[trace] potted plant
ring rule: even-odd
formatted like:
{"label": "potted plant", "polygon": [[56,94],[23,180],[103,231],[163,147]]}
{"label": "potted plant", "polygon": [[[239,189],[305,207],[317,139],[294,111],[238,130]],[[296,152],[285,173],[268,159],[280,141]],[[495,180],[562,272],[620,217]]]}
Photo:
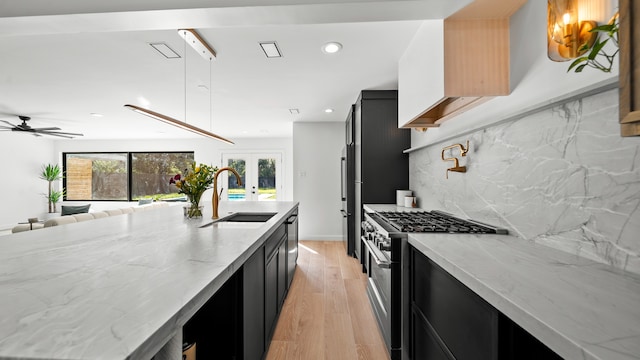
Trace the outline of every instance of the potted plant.
{"label": "potted plant", "polygon": [[53,189],[53,182],[63,178],[62,171],[58,165],[47,164],[42,166],[42,170],[40,176],[40,178],[48,181],[48,192],[45,196],[48,201],[48,213],[56,213],[56,203],[60,201],[64,194],[64,190],[58,191]]}
{"label": "potted plant", "polygon": [[[583,69],[588,66],[607,73],[611,72],[615,58],[619,51],[618,39],[619,25],[618,19],[620,14],[616,13],[609,22],[610,23],[596,27],[589,31],[606,35],[606,38],[602,41],[597,39],[590,51],[584,56],[580,57],[573,61],[567,71],[573,70],[577,73],[582,72]],[[608,53],[603,49],[610,39],[615,47],[615,51],[611,54]],[[584,51],[588,50],[588,44],[583,44],[580,50]]]}

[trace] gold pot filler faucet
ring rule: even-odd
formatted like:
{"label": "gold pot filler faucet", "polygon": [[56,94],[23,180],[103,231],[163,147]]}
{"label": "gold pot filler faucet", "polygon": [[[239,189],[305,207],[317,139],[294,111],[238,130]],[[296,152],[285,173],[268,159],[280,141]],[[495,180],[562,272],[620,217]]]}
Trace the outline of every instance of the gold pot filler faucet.
{"label": "gold pot filler faucet", "polygon": [[213,213],[212,219],[218,219],[219,196],[217,186],[217,181],[218,175],[222,172],[226,170],[232,172],[235,176],[237,180],[237,185],[242,187],[242,182],[241,177],[238,172],[234,169],[230,167],[223,167],[218,170],[214,175],[213,188],[213,195],[212,199]]}
{"label": "gold pot filler faucet", "polygon": [[448,179],[448,175],[449,171],[464,173],[466,173],[466,166],[459,166],[459,160],[455,157],[445,158],[445,151],[451,149],[455,148],[459,148],[462,156],[466,156],[469,149],[469,142],[467,139],[466,144],[466,148],[461,144],[454,144],[446,147],[442,149],[441,157],[443,161],[454,161],[454,167],[446,169],[446,179]]}

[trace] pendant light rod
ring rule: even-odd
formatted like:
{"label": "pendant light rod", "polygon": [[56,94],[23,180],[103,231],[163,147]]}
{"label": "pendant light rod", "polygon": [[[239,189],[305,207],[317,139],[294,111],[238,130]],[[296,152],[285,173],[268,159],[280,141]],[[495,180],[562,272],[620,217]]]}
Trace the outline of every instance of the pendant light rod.
{"label": "pendant light rod", "polygon": [[199,135],[210,138],[229,144],[233,145],[235,143],[230,140],[205,130],[181,121],[165,115],[134,105],[129,104],[125,104],[124,107],[144,115],[188,131],[190,131]]}

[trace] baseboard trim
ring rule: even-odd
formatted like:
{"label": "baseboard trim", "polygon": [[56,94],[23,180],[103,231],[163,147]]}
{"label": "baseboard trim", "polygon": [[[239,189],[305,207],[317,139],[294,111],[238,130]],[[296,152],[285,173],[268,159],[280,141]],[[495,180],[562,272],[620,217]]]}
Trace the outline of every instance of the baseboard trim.
{"label": "baseboard trim", "polygon": [[343,239],[341,235],[306,235],[302,236],[303,235],[299,236],[299,239],[305,241],[342,241]]}

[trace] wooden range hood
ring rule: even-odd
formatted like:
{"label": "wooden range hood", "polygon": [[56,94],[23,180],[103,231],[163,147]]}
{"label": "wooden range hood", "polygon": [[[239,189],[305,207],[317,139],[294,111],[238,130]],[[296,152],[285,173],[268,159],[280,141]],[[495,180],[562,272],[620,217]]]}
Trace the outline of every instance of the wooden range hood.
{"label": "wooden range hood", "polygon": [[[440,123],[493,97],[510,94],[510,78],[509,17],[525,4],[526,0],[477,0],[443,21],[443,48],[430,49],[421,53],[430,56],[443,56],[442,67],[430,65],[431,59],[404,59],[413,55],[409,50],[400,62],[400,85],[399,127],[420,128],[437,127]],[[429,70],[403,71],[403,61],[410,66],[421,65],[433,68]],[[439,71],[444,73],[443,84],[433,84],[433,79],[442,79],[442,75],[430,76],[429,71]],[[433,44],[418,41],[409,46],[429,47]],[[419,78],[408,78],[417,73]],[[409,99],[403,98],[406,93]],[[416,86],[417,81],[423,83]]]}

